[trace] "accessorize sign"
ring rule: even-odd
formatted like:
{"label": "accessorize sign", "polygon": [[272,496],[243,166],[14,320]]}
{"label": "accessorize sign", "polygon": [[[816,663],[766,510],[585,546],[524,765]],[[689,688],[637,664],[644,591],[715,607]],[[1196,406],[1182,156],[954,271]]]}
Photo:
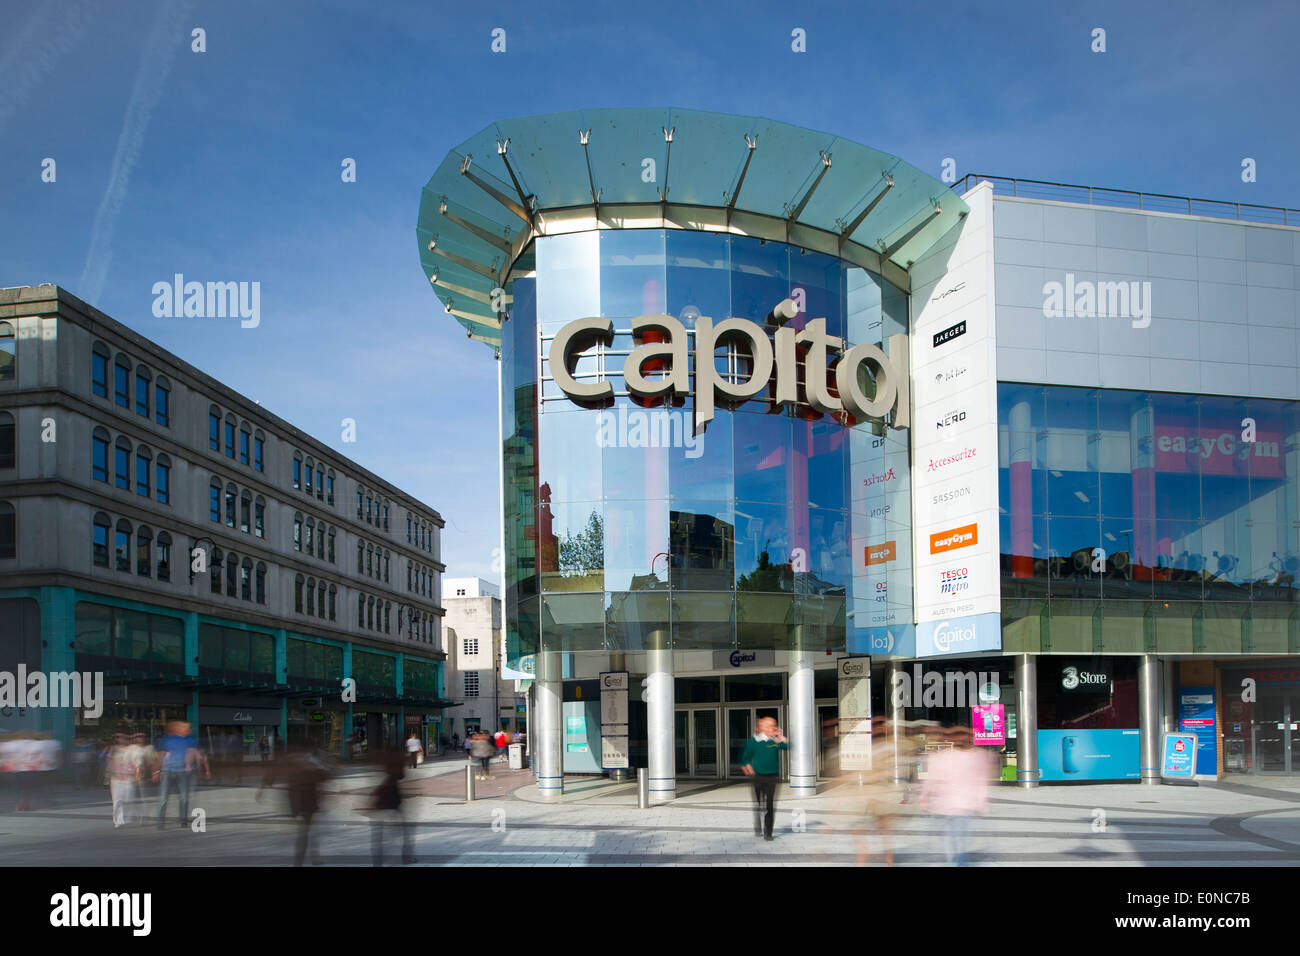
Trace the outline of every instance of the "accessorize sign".
{"label": "accessorize sign", "polygon": [[[641,399],[694,396],[694,432],[700,435],[714,417],[716,404],[733,407],[757,396],[775,378],[773,401],[779,406],[798,406],[802,383],[808,406],[826,415],[848,414],[855,424],[866,421],[885,422],[895,430],[910,427],[908,337],[901,334],[890,337],[888,354],[876,345],[864,343],[848,347],[842,338],[825,333],[825,318],[810,319],[801,330],[778,326],[771,335],[758,323],[734,317],[717,322],[706,316],[696,317],[692,333],[677,318],[664,314],[648,314],[631,319],[631,331],[638,344],[625,359],[622,375],[629,394]],[[568,323],[554,337],[548,355],[550,376],[565,395],[579,403],[599,403],[615,397],[609,380],[579,381],[574,374],[579,354],[596,344],[613,345],[613,320],[591,316]],[[733,381],[716,370],[715,350],[724,345],[734,345],[748,360],[748,375],[743,381]],[[786,298],[772,312],[772,322],[786,323],[798,315],[794,301]],[[691,338],[694,352],[694,389],[691,380]],[[864,390],[861,372],[865,370],[872,386]]]}

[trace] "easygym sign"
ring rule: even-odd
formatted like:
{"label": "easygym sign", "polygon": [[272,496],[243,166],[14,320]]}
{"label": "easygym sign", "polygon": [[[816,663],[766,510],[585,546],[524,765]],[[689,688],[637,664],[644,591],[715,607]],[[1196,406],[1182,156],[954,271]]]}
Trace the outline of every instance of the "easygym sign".
{"label": "easygym sign", "polygon": [[[898,429],[909,427],[908,335],[891,335],[888,355],[875,345],[861,344],[845,349],[844,339],[826,334],[824,317],[809,321],[801,331],[780,326],[770,339],[762,325],[734,317],[716,323],[708,316],[699,316],[694,323],[694,431],[699,435],[714,417],[716,403],[732,408],[759,394],[775,376],[773,402],[780,406],[800,405],[799,385],[802,380],[807,405],[824,414],[848,413],[856,422],[884,420],[891,412],[890,427]],[[631,319],[631,332],[638,343],[624,363],[623,376],[629,394],[639,399],[692,395],[688,332],[680,321],[666,314],[650,314]],[[562,391],[577,403],[598,403],[614,398],[610,381],[578,382],[573,375],[579,354],[597,343],[612,346],[614,331],[611,319],[594,317],[575,320],[563,327],[553,340],[549,353],[550,375]],[[737,383],[724,379],[715,366],[715,349],[732,343],[751,361],[748,379]],[[772,311],[774,321],[787,322],[797,314],[793,300],[786,299]],[[874,386],[869,398],[859,380],[859,370],[865,368]],[[836,364],[828,366],[830,356],[839,356]]]}

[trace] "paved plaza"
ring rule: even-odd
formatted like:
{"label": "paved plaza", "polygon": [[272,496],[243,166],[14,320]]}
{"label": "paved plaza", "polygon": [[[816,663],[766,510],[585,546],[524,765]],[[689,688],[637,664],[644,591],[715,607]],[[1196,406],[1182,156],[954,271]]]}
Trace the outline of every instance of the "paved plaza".
{"label": "paved plaza", "polygon": [[[857,865],[864,845],[870,852],[867,865],[880,866],[882,833],[862,816],[860,792],[852,780],[824,784],[818,796],[796,801],[779,791],[775,841],[756,839],[748,786],[723,782],[681,782],[673,804],[638,810],[635,785],[591,778],[570,778],[560,802],[543,803],[530,773],[493,766],[493,780],[477,783],[477,800],[466,803],[463,761],[433,761],[408,774],[405,807],[417,865]],[[1216,785],[1143,787],[1131,784],[1043,787],[1029,791],[1006,786],[994,790],[989,816],[976,820],[972,835],[973,864],[996,866],[1125,865],[1293,866],[1300,862],[1300,781],[1278,777]],[[154,825],[155,799],[147,799],[145,824],[113,829],[106,789],[57,788],[55,807],[0,815],[0,854],[7,865],[63,865],[261,866],[291,864],[297,827],[282,789],[255,798],[257,787],[203,785],[197,790],[191,807],[203,810],[205,832],[180,827],[174,798],[164,831]],[[367,807],[379,775],[353,772],[331,778],[312,836],[323,865],[371,865],[372,830]],[[901,806],[890,833],[897,865],[945,865],[942,840],[934,820],[911,806]],[[400,860],[399,835],[389,826],[386,864]]]}

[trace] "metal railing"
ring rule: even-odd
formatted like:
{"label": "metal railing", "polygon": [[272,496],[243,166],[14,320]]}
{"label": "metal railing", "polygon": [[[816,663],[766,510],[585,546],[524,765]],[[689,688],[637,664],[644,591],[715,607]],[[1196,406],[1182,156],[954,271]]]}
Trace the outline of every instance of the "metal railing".
{"label": "metal railing", "polygon": [[976,174],[969,174],[951,185],[960,195],[981,181],[988,180],[993,186],[995,194],[1150,211],[1173,213],[1292,226],[1300,226],[1300,210],[1279,207],[1148,193],[1103,187],[1086,186]]}

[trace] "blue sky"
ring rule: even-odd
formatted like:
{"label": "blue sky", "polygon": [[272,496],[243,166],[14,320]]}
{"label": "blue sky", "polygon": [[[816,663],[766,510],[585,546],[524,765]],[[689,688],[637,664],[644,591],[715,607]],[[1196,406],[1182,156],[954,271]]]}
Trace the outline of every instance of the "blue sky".
{"label": "blue sky", "polygon": [[[1300,208],[1293,158],[1300,154],[1294,38],[1300,34],[1300,7],[1292,3],[774,3],[622,3],[212,2],[0,0],[0,287],[54,281],[438,509],[447,521],[442,550],[449,575],[489,576],[497,539],[496,370],[488,347],[468,340],[439,304],[420,268],[414,231],[421,189],[449,149],[498,118],[591,107],[670,106],[757,115],[832,132],[896,155],[937,176],[946,156],[968,171]],[[155,319],[151,287],[178,272],[196,280],[261,282],[261,325],[242,330],[237,319]],[[357,160],[357,183],[340,182],[342,158]],[[1258,182],[1241,182],[1242,158],[1257,160]],[[357,443],[341,442],[341,419],[357,420]],[[1105,28],[1107,53],[1091,53],[1091,31]],[[506,53],[490,52],[491,31],[506,29]],[[806,30],[807,53],[790,51],[793,29]],[[206,53],[190,51],[194,27],[206,30]],[[40,181],[45,157],[57,161],[57,182]]]}

